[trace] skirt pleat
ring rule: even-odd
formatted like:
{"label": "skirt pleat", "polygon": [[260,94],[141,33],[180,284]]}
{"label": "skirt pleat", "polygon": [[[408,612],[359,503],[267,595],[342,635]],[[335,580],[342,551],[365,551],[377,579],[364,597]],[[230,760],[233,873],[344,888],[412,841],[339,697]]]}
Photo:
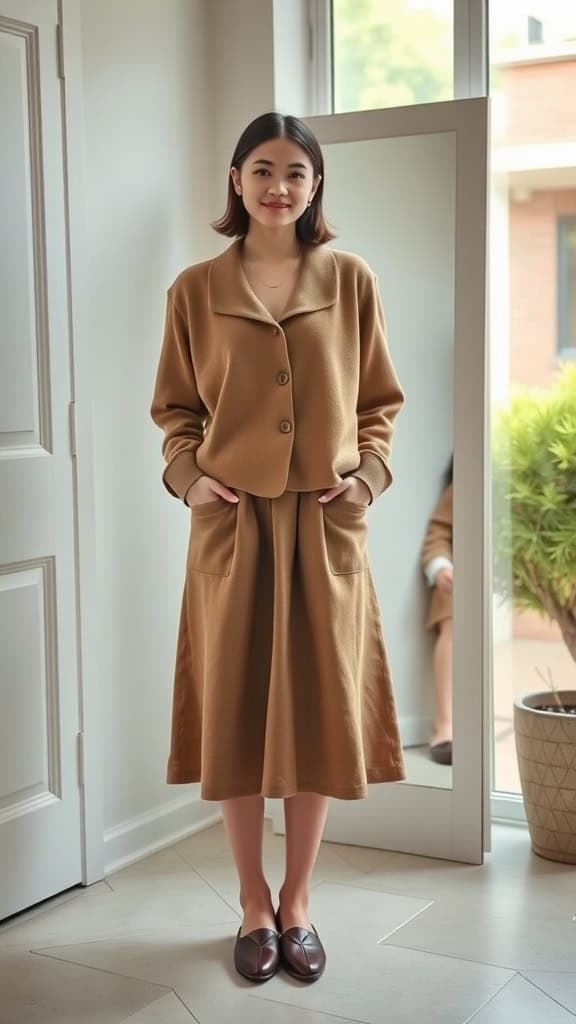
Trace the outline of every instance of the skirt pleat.
{"label": "skirt pleat", "polygon": [[176,657],[170,753],[167,772],[168,783],[200,782],[202,799],[221,800],[242,796],[288,797],[305,790],[348,800],[365,797],[368,783],[397,781],[405,777],[396,711],[375,591],[368,562],[366,509],[338,497],[326,505],[318,503],[319,492],[289,492],[270,500],[239,491],[237,506],[219,500],[193,508]]}

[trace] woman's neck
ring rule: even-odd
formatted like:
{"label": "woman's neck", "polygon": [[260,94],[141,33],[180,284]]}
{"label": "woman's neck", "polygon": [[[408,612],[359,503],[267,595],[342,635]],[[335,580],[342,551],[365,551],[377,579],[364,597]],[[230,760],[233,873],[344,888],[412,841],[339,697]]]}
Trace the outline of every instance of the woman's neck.
{"label": "woman's neck", "polygon": [[274,230],[262,229],[258,223],[250,226],[248,233],[245,238],[243,246],[244,257],[248,260],[256,262],[263,261],[267,262],[280,261],[296,258],[300,255],[301,247],[294,228]]}

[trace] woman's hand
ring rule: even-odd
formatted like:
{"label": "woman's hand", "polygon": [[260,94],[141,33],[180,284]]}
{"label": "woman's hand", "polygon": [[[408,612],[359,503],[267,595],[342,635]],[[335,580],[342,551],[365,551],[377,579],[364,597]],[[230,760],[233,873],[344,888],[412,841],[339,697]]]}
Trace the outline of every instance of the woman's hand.
{"label": "woman's hand", "polygon": [[439,570],[435,578],[435,585],[440,592],[447,594],[453,591],[453,567],[445,567]]}
{"label": "woman's hand", "polygon": [[328,503],[339,495],[346,493],[346,500],[367,507],[371,503],[372,495],[367,485],[357,477],[349,476],[342,480],[340,484],[335,487],[328,490],[318,499],[321,503]]}
{"label": "woman's hand", "polygon": [[231,503],[237,503],[239,499],[235,493],[227,488],[217,480],[204,475],[197,479],[193,485],[187,491],[185,497],[185,503],[190,507],[194,505],[201,505],[220,498]]}

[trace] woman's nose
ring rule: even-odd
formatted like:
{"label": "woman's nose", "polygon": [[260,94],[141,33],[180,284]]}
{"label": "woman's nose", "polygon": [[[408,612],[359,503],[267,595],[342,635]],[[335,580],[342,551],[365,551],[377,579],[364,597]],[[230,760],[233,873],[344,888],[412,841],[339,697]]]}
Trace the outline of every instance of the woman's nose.
{"label": "woman's nose", "polygon": [[283,195],[287,195],[287,187],[283,181],[279,181],[277,182],[272,182],[269,186],[268,191],[273,194]]}

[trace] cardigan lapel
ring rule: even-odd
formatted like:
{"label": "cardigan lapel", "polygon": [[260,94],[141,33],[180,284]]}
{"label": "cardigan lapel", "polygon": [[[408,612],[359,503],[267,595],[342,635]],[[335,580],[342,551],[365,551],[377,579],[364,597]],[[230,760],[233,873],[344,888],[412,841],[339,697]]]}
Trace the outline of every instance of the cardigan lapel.
{"label": "cardigan lapel", "polygon": [[[212,312],[275,323],[274,319],[252,290],[243,271],[241,256],[243,240],[239,239],[212,261],[208,281],[208,297]],[[324,247],[305,247],[299,275],[294,289],[281,318],[282,321],[294,316],[335,305],[338,297],[338,281],[336,261],[332,250]]]}
{"label": "cardigan lapel", "polygon": [[336,261],[333,251],[325,246],[309,246],[304,249],[302,263],[299,276],[292,294],[282,315],[281,320],[333,306],[338,300],[339,285]]}

